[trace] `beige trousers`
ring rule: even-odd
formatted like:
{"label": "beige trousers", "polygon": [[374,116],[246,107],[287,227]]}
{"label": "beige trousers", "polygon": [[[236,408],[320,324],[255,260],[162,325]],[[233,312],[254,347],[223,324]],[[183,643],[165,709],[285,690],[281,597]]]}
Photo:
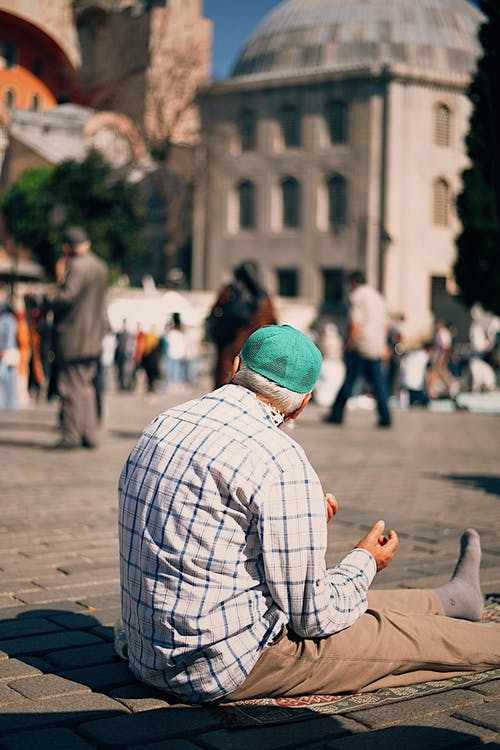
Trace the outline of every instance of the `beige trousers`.
{"label": "beige trousers", "polygon": [[444,616],[440,600],[433,590],[371,591],[368,596],[368,610],[350,627],[331,636],[320,639],[304,639],[285,629],[277,640],[263,651],[257,663],[241,687],[225,698],[231,700],[269,696],[292,697],[302,695],[365,692],[481,671],[500,666],[500,624],[476,623]]}

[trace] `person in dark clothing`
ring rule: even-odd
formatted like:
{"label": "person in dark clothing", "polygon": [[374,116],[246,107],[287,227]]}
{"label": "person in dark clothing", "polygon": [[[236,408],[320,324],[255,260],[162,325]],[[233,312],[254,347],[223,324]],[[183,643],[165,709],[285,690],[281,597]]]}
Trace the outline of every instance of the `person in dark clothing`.
{"label": "person in dark clothing", "polygon": [[109,325],[107,317],[106,302],[108,271],[104,262],[91,252],[91,243],[85,231],[79,227],[69,227],[63,236],[62,247],[66,260],[64,275],[59,270],[56,293],[46,299],[46,304],[54,311],[54,352],[57,369],[57,390],[61,400],[61,440],[52,448],[66,450],[82,447],[96,447],[98,440],[98,424],[96,398],[93,381],[96,374],[104,335]]}
{"label": "person in dark clothing", "polygon": [[226,285],[220,290],[215,303],[207,320],[208,334],[216,346],[217,353],[214,371],[214,387],[217,388],[229,382],[234,358],[240,351],[247,338],[261,326],[277,324],[277,318],[273,302],[262,283],[258,266],[254,261],[244,261],[233,270],[233,281]]}

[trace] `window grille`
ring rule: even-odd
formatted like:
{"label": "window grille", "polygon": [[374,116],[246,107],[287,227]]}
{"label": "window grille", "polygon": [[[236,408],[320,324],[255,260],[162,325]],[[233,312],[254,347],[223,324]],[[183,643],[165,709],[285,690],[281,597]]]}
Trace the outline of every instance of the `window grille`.
{"label": "window grille", "polygon": [[439,146],[450,146],[451,124],[451,111],[445,104],[438,104],[434,110],[434,136],[435,144]]}
{"label": "window grille", "polygon": [[450,189],[446,180],[440,178],[435,181],[433,189],[433,223],[437,226],[448,226],[449,220],[450,196]]}

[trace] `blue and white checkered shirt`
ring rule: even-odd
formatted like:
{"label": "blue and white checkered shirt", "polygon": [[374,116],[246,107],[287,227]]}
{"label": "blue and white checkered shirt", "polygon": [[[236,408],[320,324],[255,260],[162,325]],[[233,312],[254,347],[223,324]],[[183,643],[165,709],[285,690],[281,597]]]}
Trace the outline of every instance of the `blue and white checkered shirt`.
{"label": "blue and white checkered shirt", "polygon": [[366,593],[377,571],[373,557],[366,550],[353,549],[338,566],[327,571],[325,563],[327,540],[326,507],[322,487],[302,448],[274,423],[269,408],[245,388],[229,384],[200,398],[173,408],[158,416],[145,430],[124,466],[119,482],[122,615],[128,643],[131,668],[140,679],[190,702],[216,700],[241,686],[264,648],[273,641],[287,623],[301,637],[320,637],[336,633],[354,623],[367,608]]}

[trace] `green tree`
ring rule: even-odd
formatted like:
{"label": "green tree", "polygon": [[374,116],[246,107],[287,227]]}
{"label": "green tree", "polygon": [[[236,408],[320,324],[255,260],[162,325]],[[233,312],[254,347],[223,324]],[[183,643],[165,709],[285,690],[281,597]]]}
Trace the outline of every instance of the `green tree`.
{"label": "green tree", "polygon": [[484,52],[478,63],[477,70],[469,89],[469,97],[472,103],[472,112],[469,131],[466,141],[471,167],[463,172],[463,189],[458,198],[457,206],[463,229],[457,240],[457,259],[454,269],[457,282],[464,302],[469,305],[478,302],[490,311],[500,315],[500,78],[500,3],[496,0],[479,0],[479,6],[486,18],[480,30],[479,38]]}
{"label": "green tree", "polygon": [[115,172],[96,151],[91,151],[82,163],[68,159],[55,167],[31,168],[22,173],[18,181],[5,192],[1,204],[7,232],[19,243],[30,249],[35,257],[52,276],[59,248],[60,236],[65,225],[82,225],[91,237],[94,251],[110,265],[113,275],[129,271],[134,266],[141,254],[140,234],[144,224],[143,205],[137,185],[128,182]]}

